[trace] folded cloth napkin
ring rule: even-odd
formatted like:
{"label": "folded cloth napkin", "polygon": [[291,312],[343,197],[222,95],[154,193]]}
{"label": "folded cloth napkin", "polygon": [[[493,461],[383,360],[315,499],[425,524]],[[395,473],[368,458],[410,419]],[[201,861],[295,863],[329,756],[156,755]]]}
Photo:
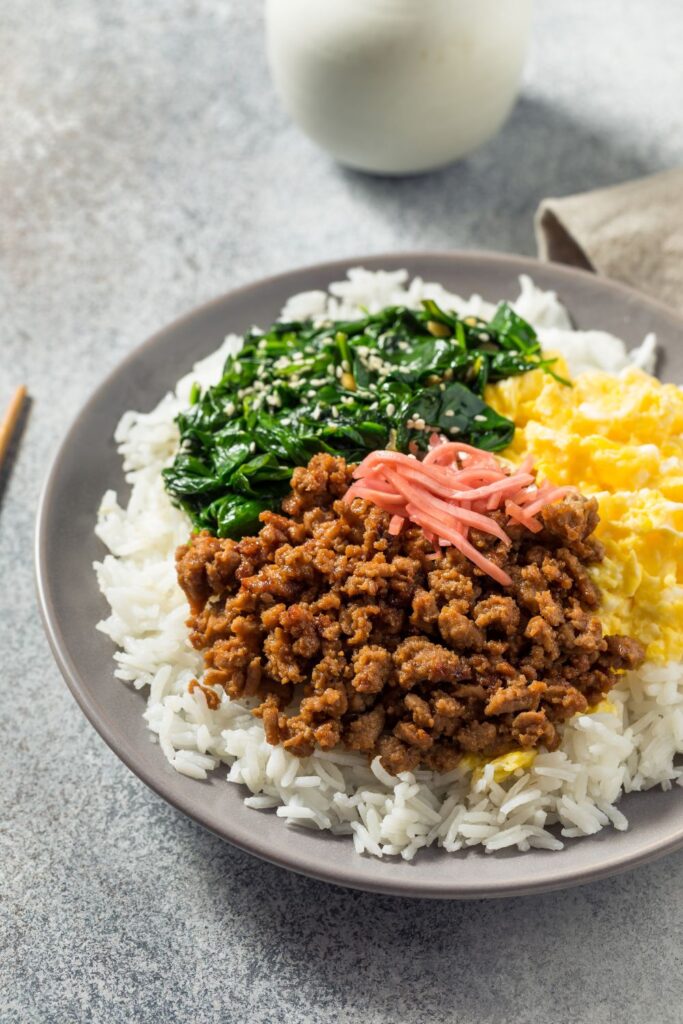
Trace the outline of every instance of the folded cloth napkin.
{"label": "folded cloth napkin", "polygon": [[676,169],[619,185],[572,196],[543,199],[536,213],[535,228],[539,254],[542,259],[571,264],[623,282],[683,312],[683,169]]}

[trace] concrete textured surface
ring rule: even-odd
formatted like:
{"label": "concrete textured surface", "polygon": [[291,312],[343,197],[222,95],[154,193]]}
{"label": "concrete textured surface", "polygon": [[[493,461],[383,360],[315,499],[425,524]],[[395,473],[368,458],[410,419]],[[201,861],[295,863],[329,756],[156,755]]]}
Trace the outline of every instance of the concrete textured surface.
{"label": "concrete textured surface", "polygon": [[152,331],[205,299],[258,276],[320,259],[402,248],[476,247],[533,252],[532,213],[541,196],[579,191],[683,163],[681,120],[683,8],[677,0],[541,1],[537,6],[534,39],[521,99],[501,135],[472,157],[438,174],[402,180],[369,178],[338,168],[291,126],[272,93],[264,57],[260,5],[252,0],[120,0],[5,0],[0,15],[0,124],[0,408],[19,381],[28,384],[33,401],[10,475],[0,479],[0,676],[4,703],[0,723],[0,1021],[8,1022],[351,1022],[417,1024],[433,1020],[530,1024],[672,1022],[683,1020],[681,970],[683,853],[597,885],[537,898],[465,904],[406,902],[333,888],[277,870],[227,846],[169,808],[132,776],[91,729],[62,684],[37,620],[30,548],[39,485],[66,424],[105,372]]}

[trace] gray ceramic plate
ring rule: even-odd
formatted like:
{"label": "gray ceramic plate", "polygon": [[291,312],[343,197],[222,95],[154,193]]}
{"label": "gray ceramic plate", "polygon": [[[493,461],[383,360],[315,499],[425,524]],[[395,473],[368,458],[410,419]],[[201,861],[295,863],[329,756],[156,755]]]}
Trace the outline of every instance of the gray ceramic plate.
{"label": "gray ceramic plate", "polygon": [[518,274],[531,274],[541,287],[556,289],[580,327],[607,329],[634,345],[653,329],[663,349],[658,372],[669,380],[683,381],[683,322],[667,310],[630,291],[584,273],[512,256],[472,253],[380,255],[314,266],[258,282],[225,296],[179,320],[140,346],[105,380],[76,419],[59,450],[41,498],[37,525],[37,572],[39,599],[50,643],[64,677],[86,716],[126,765],[164,799],[223,838],[256,855],[293,870],[339,884],[405,896],[460,898],[524,894],[599,879],[683,846],[683,789],[629,795],[622,804],[631,824],[626,833],[606,829],[596,836],[571,842],[560,852],[502,853],[488,856],[477,850],[450,855],[436,849],[421,852],[413,863],[357,856],[349,840],[289,827],[271,812],[256,812],[243,806],[241,788],[225,782],[223,769],[204,783],[176,774],[150,739],[141,717],[145,697],[113,679],[112,645],[94,626],[109,612],[96,586],[91,564],[104,553],[92,530],[100,498],[108,487],[126,495],[121,465],[111,436],[124,409],[150,410],[194,362],[217,347],[227,332],[241,332],[254,323],[265,325],[275,318],[287,297],[303,290],[323,288],[342,277],[350,265],[389,269],[402,268],[465,295],[476,291],[493,300],[516,295]]}

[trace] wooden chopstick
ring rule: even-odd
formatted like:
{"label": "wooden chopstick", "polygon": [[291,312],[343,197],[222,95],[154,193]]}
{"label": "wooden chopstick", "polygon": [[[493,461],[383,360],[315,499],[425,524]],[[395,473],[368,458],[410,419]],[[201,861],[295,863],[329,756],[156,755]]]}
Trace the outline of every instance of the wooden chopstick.
{"label": "wooden chopstick", "polygon": [[27,391],[26,387],[22,385],[17,388],[12,397],[0,425],[0,467],[2,464],[11,440],[17,426],[22,408],[27,395]]}

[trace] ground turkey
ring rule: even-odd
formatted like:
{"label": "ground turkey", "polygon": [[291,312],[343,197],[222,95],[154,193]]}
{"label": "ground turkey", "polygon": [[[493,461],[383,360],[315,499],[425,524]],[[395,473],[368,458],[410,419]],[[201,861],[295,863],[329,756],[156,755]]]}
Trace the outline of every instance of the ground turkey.
{"label": "ground turkey", "polygon": [[557,747],[561,723],[597,702],[614,683],[618,673],[641,663],[644,649],[630,637],[604,636],[596,611],[601,597],[586,568],[602,558],[601,546],[592,536],[598,521],[596,500],[574,496],[541,510],[542,532],[533,535],[520,526],[505,527],[513,542],[507,550],[499,541],[472,531],[471,540],[508,571],[513,585],[503,588],[450,547],[438,559],[419,528],[407,527],[397,538],[388,534],[389,515],[361,499],[344,502],[351,474],[343,459],[321,453],[293,474],[291,494],[283,501],[283,514],[262,513],[260,535],[236,541],[198,534],[177,550],[177,576],[190,604],[191,642],[205,653],[206,670],[201,685],[212,704],[220,686],[233,698],[257,697],[267,739],[302,757],[340,744],[373,757],[379,754],[385,767],[394,773],[419,767],[450,771],[465,752],[493,756],[514,748]]}

